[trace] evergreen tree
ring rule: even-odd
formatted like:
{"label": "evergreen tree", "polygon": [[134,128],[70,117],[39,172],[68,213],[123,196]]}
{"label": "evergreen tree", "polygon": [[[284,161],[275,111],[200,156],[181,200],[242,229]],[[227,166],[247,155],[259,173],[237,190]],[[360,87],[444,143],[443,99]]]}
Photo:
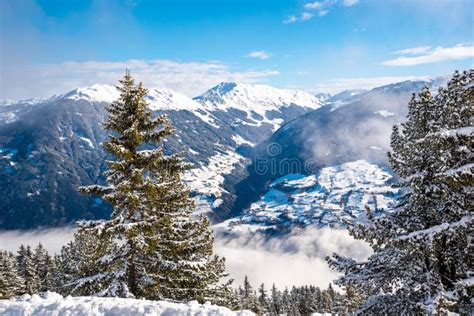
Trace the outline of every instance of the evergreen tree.
{"label": "evergreen tree", "polygon": [[244,277],[244,282],[242,291],[240,295],[242,302],[242,308],[248,310],[253,310],[254,308],[254,292],[252,287],[249,281],[247,276]]}
{"label": "evergreen tree", "polygon": [[265,289],[264,283],[262,283],[259,288],[258,291],[258,302],[260,309],[259,311],[263,314],[268,313],[269,309],[267,298],[267,293]]}
{"label": "evergreen tree", "polygon": [[61,259],[61,255],[59,254],[55,254],[52,261],[54,266],[53,271],[52,285],[51,287],[53,291],[58,293],[63,294],[65,281],[65,274],[63,269],[64,265],[64,264]]}
{"label": "evergreen tree", "polygon": [[18,272],[16,263],[15,258],[12,254],[5,251],[0,251],[0,299],[7,299],[12,297],[23,293],[23,286],[24,282],[21,278]]}
{"label": "evergreen tree", "polygon": [[110,286],[110,281],[102,273],[108,270],[108,264],[107,260],[103,260],[107,255],[115,250],[113,241],[105,238],[111,238],[111,236],[104,234],[100,239],[97,230],[92,230],[80,229],[74,235],[74,241],[63,247],[60,255],[57,261],[59,265],[61,273],[61,287],[60,292],[69,295],[69,294],[83,296],[99,294],[99,296],[106,286]]}
{"label": "evergreen tree", "polygon": [[111,203],[114,209],[110,220],[105,221],[85,222],[81,224],[83,230],[95,231],[101,243],[112,242],[111,251],[97,259],[102,272],[89,277],[90,281],[100,284],[103,289],[97,295],[132,297],[157,299],[192,300],[221,302],[227,298],[230,292],[227,284],[218,286],[219,279],[224,275],[224,259],[213,255],[213,239],[208,220],[202,216],[195,220],[191,217],[195,207],[182,180],[182,174],[188,167],[178,155],[165,156],[162,147],[152,148],[173,132],[172,126],[165,116],[153,118],[145,100],[147,91],[140,82],[137,86],[128,71],[118,87],[121,97],[107,108],[108,114],[104,127],[114,133],[104,144],[104,149],[116,158],[112,161],[107,161],[108,170],[105,174],[107,179],[107,186],[92,186],[80,188],[82,193],[94,194]]}
{"label": "evergreen tree", "polygon": [[285,288],[282,293],[281,302],[281,310],[280,312],[284,314],[289,314],[291,310],[291,302],[289,293],[288,288]]}
{"label": "evergreen tree", "polygon": [[241,310],[245,309],[243,307],[241,294],[243,290],[242,289],[240,285],[239,288],[233,290],[233,298],[232,298],[230,306],[227,306],[233,310]]}
{"label": "evergreen tree", "polygon": [[329,313],[333,310],[332,309],[333,302],[331,293],[327,290],[323,290],[321,296],[321,312],[325,312]]}
{"label": "evergreen tree", "polygon": [[36,269],[36,275],[38,276],[40,288],[39,289],[40,292],[44,292],[51,289],[52,283],[52,262],[51,258],[46,250],[40,242],[36,248],[35,248],[33,256],[33,263]]}
{"label": "evergreen tree", "polygon": [[278,315],[282,313],[282,300],[280,291],[276,288],[275,283],[273,283],[270,296],[270,303],[271,301],[269,308],[270,314],[274,315]]}
{"label": "evergreen tree", "polygon": [[314,299],[314,303],[316,307],[317,312],[318,311],[322,310],[322,296],[321,289],[318,287],[316,287],[313,294]]}
{"label": "evergreen tree", "polygon": [[400,127],[394,127],[391,140],[392,152],[388,154],[392,168],[401,179],[402,193],[399,204],[392,212],[377,217],[369,216],[369,222],[352,228],[351,233],[357,238],[366,240],[374,250],[374,254],[362,263],[336,255],[328,259],[331,266],[346,274],[336,282],[343,285],[352,285],[356,290],[368,294],[368,298],[359,310],[368,313],[397,313],[401,314],[434,313],[448,310],[455,312],[469,314],[472,310],[473,287],[472,282],[473,260],[471,247],[473,235],[473,185],[474,139],[473,135],[474,117],[474,71],[461,73],[456,72],[446,89],[440,89],[435,98],[426,87],[410,101],[407,121]]}
{"label": "evergreen tree", "polygon": [[319,310],[319,306],[320,302],[319,301],[320,297],[319,288],[312,286],[308,286],[310,287],[306,287],[306,295],[305,302],[307,311],[311,314],[311,313],[318,312]]}
{"label": "evergreen tree", "polygon": [[32,251],[30,246],[25,247],[21,245],[17,255],[18,272],[24,283],[23,284],[24,291],[29,294],[37,294],[40,290],[40,282],[34,260]]}
{"label": "evergreen tree", "polygon": [[300,310],[299,301],[300,303],[300,295],[298,289],[294,286],[293,286],[289,294],[290,296],[290,309],[289,313],[292,315],[301,315]]}
{"label": "evergreen tree", "polygon": [[351,313],[357,310],[358,307],[364,302],[364,298],[355,288],[355,287],[350,284],[349,284],[345,287],[346,293],[344,301],[344,305],[346,309],[345,312],[347,313]]}

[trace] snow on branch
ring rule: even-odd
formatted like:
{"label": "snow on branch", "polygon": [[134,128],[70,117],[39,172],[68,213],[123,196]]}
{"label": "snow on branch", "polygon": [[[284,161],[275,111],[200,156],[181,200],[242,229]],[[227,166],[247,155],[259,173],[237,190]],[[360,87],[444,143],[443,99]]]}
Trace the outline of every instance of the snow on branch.
{"label": "snow on branch", "polygon": [[473,214],[462,217],[460,221],[449,223],[444,223],[439,225],[433,226],[428,229],[416,231],[408,234],[409,235],[403,235],[396,238],[395,240],[399,241],[413,239],[417,239],[421,238],[430,237],[430,238],[434,235],[442,232],[447,230],[451,230],[455,229],[459,227],[471,225],[474,218]]}

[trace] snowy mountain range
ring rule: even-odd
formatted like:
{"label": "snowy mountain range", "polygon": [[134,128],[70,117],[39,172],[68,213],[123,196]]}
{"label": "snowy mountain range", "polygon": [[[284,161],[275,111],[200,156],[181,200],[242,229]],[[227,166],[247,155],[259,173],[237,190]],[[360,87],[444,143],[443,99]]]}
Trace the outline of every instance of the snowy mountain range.
{"label": "snowy mountain range", "polygon": [[[167,154],[182,152],[185,160],[195,165],[185,176],[185,180],[193,190],[200,212],[205,212],[216,223],[230,219],[234,222],[273,225],[276,219],[288,217],[287,224],[313,223],[319,218],[312,210],[304,210],[314,214],[306,218],[299,216],[302,211],[299,205],[304,204],[310,199],[326,212],[320,223],[332,225],[340,215],[330,213],[337,203],[333,202],[322,203],[318,199],[339,201],[353,187],[349,186],[335,190],[332,186],[322,185],[316,176],[319,172],[339,173],[351,163],[383,175],[389,181],[385,158],[391,126],[404,118],[409,95],[426,84],[434,86],[440,84],[440,80],[411,81],[367,91],[347,91],[335,96],[323,95],[314,96],[303,91],[279,89],[264,85],[232,83],[222,83],[193,99],[168,89],[151,88],[146,99],[155,115],[166,114],[173,123],[177,133],[165,142],[164,149]],[[0,189],[3,193],[0,211],[0,228],[27,228],[68,224],[79,218],[104,218],[111,209],[99,199],[81,196],[77,191],[78,186],[104,182],[101,176],[107,157],[101,146],[108,134],[101,126],[105,113],[105,106],[118,97],[118,91],[110,85],[95,85],[76,89],[47,99],[0,103]],[[280,163],[289,158],[303,165],[312,160],[312,169],[284,170],[262,174],[255,173],[256,159],[263,159],[268,163]],[[367,183],[371,186],[350,196],[369,202],[372,190],[380,190],[378,197],[388,199],[393,192],[377,178],[354,176],[355,182]],[[278,146],[278,153],[268,152],[270,143]],[[298,181],[313,183],[302,191]],[[355,210],[353,216],[358,217],[361,210]],[[281,212],[286,205],[290,205],[288,211]],[[286,223],[278,220],[278,225]]]}
{"label": "snowy mountain range", "polygon": [[[87,88],[79,88],[35,103],[27,102],[8,103],[0,107],[0,176],[0,189],[4,192],[2,207],[0,211],[0,227],[11,228],[25,228],[66,224],[78,218],[102,218],[111,210],[98,199],[80,196],[76,188],[81,185],[103,182],[100,175],[104,168],[103,163],[107,156],[100,145],[106,138],[108,133],[101,128],[106,105],[118,97],[118,92],[113,86],[95,85]],[[243,178],[239,173],[245,165],[251,147],[265,140],[282,124],[322,106],[318,98],[302,91],[278,89],[262,85],[222,83],[197,98],[193,99],[171,90],[151,88],[147,97],[150,109],[157,115],[166,113],[176,128],[176,135],[167,140],[164,146],[166,154],[183,152],[185,159],[196,166],[186,174],[186,180],[195,191],[200,211],[207,212],[222,204],[228,189]]]}

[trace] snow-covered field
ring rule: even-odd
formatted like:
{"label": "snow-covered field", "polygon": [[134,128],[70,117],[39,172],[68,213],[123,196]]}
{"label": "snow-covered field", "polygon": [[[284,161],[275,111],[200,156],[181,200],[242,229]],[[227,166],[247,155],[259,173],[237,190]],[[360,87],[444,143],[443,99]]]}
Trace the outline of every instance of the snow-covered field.
{"label": "snow-covered field", "polygon": [[184,315],[188,316],[195,315],[254,315],[254,313],[247,311],[234,312],[227,308],[214,305],[209,303],[201,304],[195,301],[187,303],[175,303],[163,301],[156,301],[116,298],[80,297],[63,297],[56,293],[47,292],[41,297],[37,295],[25,295],[16,300],[0,300],[0,315],[11,316],[24,316],[31,315],[40,316],[86,315],[129,316],[146,315],[165,315],[163,316]]}

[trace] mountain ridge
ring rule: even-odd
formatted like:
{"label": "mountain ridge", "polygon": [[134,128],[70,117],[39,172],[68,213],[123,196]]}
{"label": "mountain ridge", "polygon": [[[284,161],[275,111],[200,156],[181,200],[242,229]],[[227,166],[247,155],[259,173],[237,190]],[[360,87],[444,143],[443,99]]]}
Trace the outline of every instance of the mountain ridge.
{"label": "mountain ridge", "polygon": [[[266,187],[276,177],[285,175],[275,174],[271,179],[264,175],[256,176],[251,169],[257,155],[265,159],[295,159],[304,163],[306,158],[300,155],[310,149],[315,139],[313,131],[321,131],[318,142],[336,140],[335,131],[359,126],[358,120],[370,119],[382,123],[383,131],[402,118],[399,108],[403,109],[408,96],[426,82],[413,82],[400,100],[400,88],[391,98],[389,91],[380,90],[374,100],[369,99],[372,94],[363,93],[344,100],[347,105],[335,109],[330,102],[320,102],[318,97],[304,93],[304,100],[308,100],[317,109],[285,101],[296,99],[285,90],[281,98],[274,93],[282,90],[270,87],[271,96],[258,96],[254,104],[263,115],[248,108],[243,110],[233,102],[216,109],[216,100],[207,100],[207,106],[199,107],[202,103],[170,90],[152,88],[149,95],[158,106],[150,107],[154,115],[167,114],[175,127],[176,133],[162,144],[166,154],[183,153],[184,159],[194,165],[193,169],[185,175],[185,181],[192,187],[198,206],[198,212],[207,213],[214,222],[219,222],[238,215],[247,202],[251,204],[265,193]],[[0,210],[0,227],[8,229],[63,225],[80,218],[100,218],[106,216],[109,211],[106,204],[98,199],[80,196],[77,191],[78,186],[104,182],[101,174],[107,156],[101,146],[108,133],[102,129],[101,124],[106,114],[105,108],[108,102],[93,102],[91,97],[100,92],[103,87],[96,86],[70,92],[33,105],[19,104],[0,107],[0,190],[3,194]],[[353,151],[340,155],[337,151],[328,151],[329,156],[323,156],[318,167],[327,167],[343,163],[348,159],[366,159],[357,155],[357,147]],[[239,84],[228,84],[221,87],[222,93],[233,100],[240,96],[232,93]],[[374,141],[369,157],[383,157],[386,148]],[[280,155],[268,157],[267,146],[274,141],[280,146]],[[376,102],[385,98],[390,106],[384,107]],[[378,134],[378,130],[366,129],[365,135]],[[105,87],[106,99],[110,97],[110,89]],[[249,200],[240,205],[243,196]],[[252,94],[244,94],[243,102]],[[247,91],[251,86],[247,85],[242,91]],[[264,104],[270,104],[268,111]],[[334,123],[326,126],[329,120]]]}
{"label": "mountain ridge", "polygon": [[[107,153],[100,147],[109,132],[102,129],[101,124],[106,114],[105,107],[119,95],[112,85],[94,85],[89,87],[74,89],[61,95],[56,95],[41,102],[31,105],[23,103],[0,107],[0,152],[0,188],[4,197],[0,213],[0,228],[29,228],[41,225],[51,226],[65,224],[80,218],[105,217],[108,211],[106,204],[97,199],[80,196],[77,191],[78,186],[104,182],[101,176]],[[185,160],[193,164],[194,168],[185,175],[185,181],[195,189],[199,212],[211,213],[215,207],[225,207],[226,196],[231,194],[233,183],[238,182],[244,175],[240,173],[245,165],[251,146],[265,140],[282,124],[310,111],[309,107],[286,103],[281,109],[275,105],[270,111],[264,111],[263,115],[242,111],[232,105],[222,108],[211,105],[206,106],[188,97],[168,89],[151,88],[147,97],[153,115],[166,114],[175,127],[176,133],[162,144],[167,155],[183,151]],[[314,97],[314,105],[319,106]],[[281,91],[272,88],[274,93]]]}

